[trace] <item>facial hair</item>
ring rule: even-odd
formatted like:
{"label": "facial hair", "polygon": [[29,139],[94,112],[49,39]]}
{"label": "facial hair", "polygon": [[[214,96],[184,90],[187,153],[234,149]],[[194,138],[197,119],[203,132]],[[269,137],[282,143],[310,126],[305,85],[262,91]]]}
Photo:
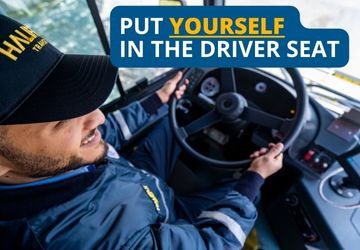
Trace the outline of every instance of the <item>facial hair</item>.
{"label": "facial hair", "polygon": [[37,178],[53,176],[61,174],[78,168],[81,166],[88,164],[97,164],[104,161],[106,154],[108,150],[108,146],[102,139],[100,143],[102,147],[102,153],[95,159],[91,162],[87,162],[82,158],[74,155],[67,157],[59,155],[55,157],[49,156],[42,154],[38,154],[28,153],[21,150],[17,148],[8,142],[1,142],[0,149],[0,155],[6,159],[10,162],[16,167],[15,171],[20,172],[24,175],[33,178]]}

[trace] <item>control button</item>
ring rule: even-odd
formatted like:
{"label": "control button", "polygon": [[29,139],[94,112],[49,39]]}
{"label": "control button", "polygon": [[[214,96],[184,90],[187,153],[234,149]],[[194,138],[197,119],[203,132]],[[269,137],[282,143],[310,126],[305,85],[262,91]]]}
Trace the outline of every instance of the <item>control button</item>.
{"label": "control button", "polygon": [[312,150],[308,150],[308,152],[304,155],[304,159],[307,161],[310,161],[315,153],[316,152]]}
{"label": "control button", "polygon": [[324,169],[328,168],[328,163],[324,162],[322,165],[322,166]]}
{"label": "control button", "polygon": [[320,156],[314,156],[313,161],[315,163],[319,163],[320,161]]}

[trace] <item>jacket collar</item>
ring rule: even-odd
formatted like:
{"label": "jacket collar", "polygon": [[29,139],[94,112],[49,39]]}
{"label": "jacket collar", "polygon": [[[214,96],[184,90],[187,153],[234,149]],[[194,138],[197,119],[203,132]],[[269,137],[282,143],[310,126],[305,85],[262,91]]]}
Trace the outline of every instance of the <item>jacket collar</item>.
{"label": "jacket collar", "polygon": [[11,220],[30,216],[43,210],[64,202],[74,197],[80,193],[100,176],[104,169],[104,167],[95,167],[94,167],[85,171],[82,166],[81,170],[76,170],[60,176],[47,179],[32,183],[12,186],[0,186],[0,220]]}

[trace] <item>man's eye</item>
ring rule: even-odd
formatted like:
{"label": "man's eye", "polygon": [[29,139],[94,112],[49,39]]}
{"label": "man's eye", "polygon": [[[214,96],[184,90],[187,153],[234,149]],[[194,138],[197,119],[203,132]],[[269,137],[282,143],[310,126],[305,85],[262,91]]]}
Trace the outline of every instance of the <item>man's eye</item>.
{"label": "man's eye", "polygon": [[69,120],[63,120],[58,122],[57,122],[55,126],[57,128],[59,128],[66,124]]}

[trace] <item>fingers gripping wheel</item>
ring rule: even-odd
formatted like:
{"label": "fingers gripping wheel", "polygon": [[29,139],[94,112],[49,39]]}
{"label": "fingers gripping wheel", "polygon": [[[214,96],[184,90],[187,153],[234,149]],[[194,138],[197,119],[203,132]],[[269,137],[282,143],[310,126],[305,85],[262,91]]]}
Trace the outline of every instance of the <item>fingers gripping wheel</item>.
{"label": "fingers gripping wheel", "polygon": [[[180,127],[177,121],[176,114],[177,99],[173,97],[170,101],[170,123],[176,138],[183,149],[197,159],[207,164],[218,166],[229,169],[247,168],[250,163],[249,159],[238,161],[228,161],[218,160],[204,155],[195,150],[187,141],[188,137],[204,129],[212,126],[221,121],[231,121],[240,118],[266,127],[280,130],[285,133],[282,143],[284,144],[283,152],[288,148],[300,133],[305,117],[305,113],[308,101],[305,84],[298,70],[293,68],[285,68],[292,79],[297,96],[296,103],[296,113],[294,119],[285,119],[248,106],[246,98],[237,92],[237,85],[235,81],[234,68],[223,68],[221,71],[221,92],[213,109],[204,115],[195,120],[186,126]],[[184,84],[186,79],[193,73],[194,68],[190,68],[184,75],[182,80],[179,83],[179,87]]]}

